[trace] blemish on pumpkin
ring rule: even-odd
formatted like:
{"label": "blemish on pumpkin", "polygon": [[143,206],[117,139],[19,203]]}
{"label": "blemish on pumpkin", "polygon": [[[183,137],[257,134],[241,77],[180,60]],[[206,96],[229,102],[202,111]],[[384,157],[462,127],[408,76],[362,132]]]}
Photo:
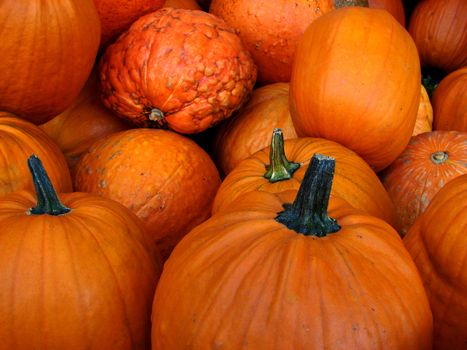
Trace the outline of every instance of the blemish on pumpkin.
{"label": "blemish on pumpkin", "polygon": [[105,187],[106,189],[107,184],[105,179],[104,179],[99,182],[99,186],[104,189]]}

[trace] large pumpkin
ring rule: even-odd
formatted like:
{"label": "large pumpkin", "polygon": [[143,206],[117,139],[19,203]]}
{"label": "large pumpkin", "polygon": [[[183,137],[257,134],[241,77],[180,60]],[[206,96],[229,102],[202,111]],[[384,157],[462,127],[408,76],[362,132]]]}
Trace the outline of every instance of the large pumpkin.
{"label": "large pumpkin", "polygon": [[40,156],[48,170],[50,177],[54,183],[58,191],[63,192],[72,192],[72,183],[69,170],[64,156],[61,150],[50,137],[37,126],[25,120],[8,113],[0,112],[0,153],[3,155],[0,158],[0,197],[8,193],[19,190],[26,189],[33,190],[34,188],[30,178],[27,162],[28,157],[33,153]]}
{"label": "large pumpkin", "polygon": [[401,225],[402,232],[404,235],[419,215],[424,212],[435,194],[448,182],[456,177],[467,173],[467,133],[452,131],[434,131],[414,136],[405,150],[384,172],[382,179],[383,183],[396,207],[396,211]]}
{"label": "large pumpkin", "polygon": [[76,190],[93,193],[118,201],[133,211],[144,222],[152,248],[160,251],[164,258],[168,257],[173,247],[187,232],[210,216],[212,202],[220,182],[219,174],[213,162],[205,151],[190,139],[167,130],[155,130],[142,128],[125,131],[110,135],[94,144],[91,148],[80,160],[77,165],[74,182]]}
{"label": "large pumpkin", "polygon": [[328,157],[316,156],[312,160],[299,190],[280,194],[253,192],[233,204],[228,212],[218,214],[194,229],[179,243],[165,265],[154,297],[152,323],[152,349],[214,349],[218,348],[264,350],[276,349],[289,350],[330,349],[431,349],[432,318],[425,292],[416,268],[396,231],[385,222],[356,210],[343,201],[331,201],[328,211],[328,203],[334,165]]}
{"label": "large pumpkin", "polygon": [[59,1],[25,0],[2,0],[0,4],[1,37],[0,44],[0,110],[8,111],[25,118],[37,125],[51,119],[68,108],[79,93],[91,71],[98,49],[100,34],[99,18],[92,0],[65,0]]}
{"label": "large pumpkin", "polygon": [[101,61],[100,74],[101,90],[104,104],[123,118],[138,126],[170,128],[181,133],[198,133],[229,117],[249,97],[256,79],[256,68],[249,54],[232,28],[226,25],[224,21],[208,13],[184,9],[163,8],[136,21],[114,44],[109,46]]}
{"label": "large pumpkin", "polygon": [[281,130],[275,130],[272,137],[271,146],[255,153],[243,161],[225,178],[216,195],[212,209],[214,214],[228,209],[232,201],[251,191],[261,191],[277,193],[290,189],[298,190],[312,155],[318,153],[326,154],[335,158],[337,162],[333,191],[333,195],[342,198],[354,207],[385,220],[395,227],[398,227],[394,207],[386,191],[376,175],[367,164],[355,153],[339,144],[328,140],[316,138],[300,138],[283,140]]}
{"label": "large pumpkin", "polygon": [[297,51],[290,87],[291,115],[298,135],[320,137],[338,142],[358,153],[377,171],[389,165],[402,151],[408,143],[413,131],[420,99],[420,67],[416,48],[410,36],[390,14],[383,10],[358,7],[348,7],[335,10],[315,20],[308,28],[302,38]]}
{"label": "large pumpkin", "polygon": [[434,349],[439,350],[451,349],[456,350],[466,349],[467,340],[467,246],[467,175],[462,175],[446,184],[433,198],[429,206],[410,229],[404,240],[406,246],[419,270],[426,289],[433,314],[434,328]]}
{"label": "large pumpkin", "polygon": [[149,348],[149,340],[151,301],[162,266],[148,252],[141,223],[130,211],[116,202],[83,193],[61,194],[61,203],[37,157],[31,157],[29,162],[37,194],[37,200],[31,191],[23,191],[7,195],[0,200],[0,301],[0,336],[3,349],[27,350],[34,349],[88,349],[141,350]]}
{"label": "large pumpkin", "polygon": [[424,86],[421,84],[421,89],[420,100],[415,126],[413,131],[412,136],[415,136],[422,133],[432,131],[433,127],[433,108],[428,94]]}

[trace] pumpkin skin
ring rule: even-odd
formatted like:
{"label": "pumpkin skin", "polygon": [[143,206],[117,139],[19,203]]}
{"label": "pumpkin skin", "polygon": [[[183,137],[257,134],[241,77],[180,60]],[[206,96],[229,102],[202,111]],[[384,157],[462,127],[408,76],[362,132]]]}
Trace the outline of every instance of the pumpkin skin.
{"label": "pumpkin skin", "polygon": [[425,287],[433,314],[434,328],[434,349],[464,349],[467,342],[467,320],[465,316],[467,312],[467,258],[467,235],[467,218],[465,214],[467,210],[467,175],[462,175],[450,181],[435,195],[425,212],[420,216],[404,238],[404,243],[418,268]]}
{"label": "pumpkin skin", "polygon": [[276,83],[264,86],[254,90],[250,99],[244,107],[232,118],[230,118],[219,126],[214,136],[214,150],[216,157],[216,163],[225,176],[229,173],[243,160],[247,158],[256,152],[266,147],[270,144],[271,136],[271,130],[276,127],[282,129],[283,133],[285,139],[293,138],[297,137],[290,115],[288,100],[289,96],[289,85],[286,83]]}
{"label": "pumpkin skin", "polygon": [[414,130],[411,136],[415,136],[422,133],[432,131],[433,125],[433,109],[427,92],[424,86],[422,84],[421,89],[420,102],[419,106],[415,125]]}
{"label": "pumpkin skin", "polygon": [[299,136],[321,137],[338,142],[359,154],[377,171],[386,167],[400,154],[407,144],[414,129],[420,98],[420,67],[416,47],[408,34],[387,11],[360,7],[347,7],[335,10],[319,18],[312,23],[304,34],[297,50],[290,86],[290,106],[293,123]]}
{"label": "pumpkin skin", "polygon": [[423,213],[436,193],[447,183],[456,177],[467,173],[467,133],[452,131],[435,131],[414,136],[407,147],[391,166],[387,168],[382,176],[383,183],[396,207],[396,211],[401,225],[401,231],[404,236],[419,215]]}
{"label": "pumpkin skin", "polygon": [[[72,193],[60,195],[63,202],[71,211],[56,215],[49,212],[42,214],[32,214],[37,200],[31,191],[21,191],[6,195],[0,201],[0,243],[3,248],[0,254],[0,333],[2,339],[2,347],[10,349],[148,349],[149,339],[151,302],[161,267],[148,253],[141,223],[128,209],[113,201],[82,193]],[[55,205],[56,209],[64,207]]]}
{"label": "pumpkin skin", "polygon": [[425,0],[419,2],[415,8],[410,18],[409,25],[409,31],[417,46],[419,53],[422,66],[433,67],[450,72],[467,65],[467,32],[465,29],[467,26],[467,2],[464,0]]}
{"label": "pumpkin skin", "polygon": [[239,35],[249,51],[258,67],[258,81],[262,84],[268,84],[278,82],[289,82],[291,74],[293,61],[298,41],[310,23],[322,15],[334,9],[333,0],[301,0],[292,2],[287,0],[213,0],[208,11],[225,20],[229,25],[238,30]]}
{"label": "pumpkin skin", "polygon": [[0,3],[0,23],[2,23],[2,40],[0,40],[0,49],[2,56],[0,63],[0,110],[11,112],[36,124],[41,124],[51,119],[68,108],[79,93],[91,71],[98,49],[100,34],[99,18],[92,0],[64,0],[59,2],[34,0],[27,1],[5,0]]}
{"label": "pumpkin skin", "polygon": [[0,197],[11,192],[21,190],[34,190],[30,177],[27,165],[27,158],[33,153],[38,155],[42,159],[45,166],[49,170],[49,175],[59,192],[72,192],[72,182],[69,170],[64,156],[61,150],[50,137],[37,126],[23,119],[16,117],[10,113],[0,112],[0,151],[2,155],[0,158]]}
{"label": "pumpkin skin", "polygon": [[311,157],[316,153],[326,154],[336,159],[336,167],[332,195],[344,199],[352,206],[384,220],[397,228],[398,226],[394,206],[386,191],[377,176],[366,163],[355,153],[337,143],[328,140],[316,138],[297,138],[284,141],[285,153],[289,161],[301,164],[290,179],[272,183],[264,177],[266,166],[270,164],[270,149],[267,147],[239,163],[235,169],[229,173],[220,186],[215,197],[212,210],[213,214],[227,210],[235,199],[250,191],[258,192],[262,191],[276,193],[291,189],[298,190]]}
{"label": "pumpkin skin", "polygon": [[434,126],[435,130],[453,130],[467,132],[467,66],[448,74],[440,83],[433,93],[432,101],[434,113]]}
{"label": "pumpkin skin", "polygon": [[178,132],[188,134],[201,132],[230,116],[249,97],[256,79],[256,68],[249,54],[232,28],[226,25],[224,21],[206,12],[181,9],[164,8],[135,21],[130,29],[108,48],[101,61],[100,71],[101,93],[105,105],[119,115],[137,126],[170,128]]}
{"label": "pumpkin skin", "polygon": [[127,124],[102,105],[98,95],[97,80],[97,76],[93,70],[85,86],[70,108],[46,123],[39,126],[56,142],[65,155],[68,165],[72,173],[79,159],[83,153],[87,151],[94,142],[107,135],[116,132],[125,130],[129,128]]}
{"label": "pumpkin skin", "polygon": [[357,211],[341,200],[330,204],[329,215],[336,219],[341,228],[338,232],[321,237],[300,234],[277,221],[278,213],[284,210],[283,205],[292,201],[297,191],[283,193],[251,192],[237,202],[241,207],[214,216],[190,232],[177,246],[165,265],[154,297],[152,322],[152,349],[182,349],[221,348],[226,346],[230,349],[282,349],[286,350],[323,349],[430,349],[432,327],[431,312],[416,268],[397,233],[385,222]]}
{"label": "pumpkin skin", "polygon": [[401,25],[405,27],[405,13],[403,4],[402,0],[368,0],[369,6],[371,8],[376,8],[383,9],[389,12]]}
{"label": "pumpkin skin", "polygon": [[76,190],[93,193],[118,201],[133,211],[144,223],[152,248],[160,251],[163,257],[167,258],[173,247],[187,232],[210,216],[212,202],[220,182],[218,171],[206,152],[190,139],[167,130],[135,129],[112,134],[95,143],[87,153],[82,157],[77,165],[74,183]]}
{"label": "pumpkin skin", "polygon": [[164,6],[164,7],[179,8],[195,10],[201,10],[201,8],[195,0],[166,0]]}

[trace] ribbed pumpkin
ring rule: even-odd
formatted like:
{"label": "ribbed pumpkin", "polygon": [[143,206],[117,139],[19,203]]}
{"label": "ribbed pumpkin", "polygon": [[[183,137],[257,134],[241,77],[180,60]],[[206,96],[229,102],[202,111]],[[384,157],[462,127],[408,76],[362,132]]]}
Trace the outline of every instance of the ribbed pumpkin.
{"label": "ribbed pumpkin", "polygon": [[289,96],[289,85],[286,83],[277,83],[264,86],[254,90],[250,99],[246,105],[233,117],[221,124],[216,131],[214,138],[214,151],[216,155],[216,161],[219,168],[225,175],[232,171],[239,162],[247,158],[256,152],[266,147],[270,144],[271,136],[271,131],[275,128],[280,128],[285,139],[294,138],[297,136],[290,116],[289,106],[288,102]]}
{"label": "ribbed pumpkin", "polygon": [[402,0],[368,0],[369,6],[371,8],[376,8],[383,9],[389,12],[401,25],[405,27],[405,13],[404,6]]}
{"label": "ribbed pumpkin", "polygon": [[195,10],[201,10],[201,8],[198,3],[194,0],[166,0],[164,6],[164,7],[179,8]]}
{"label": "ribbed pumpkin", "polygon": [[212,202],[220,182],[219,174],[213,162],[206,152],[190,139],[167,130],[155,130],[142,128],[125,131],[110,135],[94,144],[91,148],[80,160],[77,165],[74,182],[76,190],[93,193],[118,201],[133,211],[144,223],[153,249],[157,248],[166,259],[173,247],[187,232],[210,216]]}
{"label": "ribbed pumpkin", "polygon": [[237,202],[241,208],[231,207],[229,212],[216,215],[194,229],[179,243],[165,265],[154,297],[152,323],[152,349],[217,349],[221,348],[262,350],[357,349],[431,349],[432,318],[425,292],[416,268],[396,231],[383,221],[356,210],[345,202],[336,200],[328,205],[333,169],[329,158],[316,155],[311,162],[299,191],[277,194],[262,192],[252,192]]}
{"label": "ribbed pumpkin", "polygon": [[59,1],[25,0],[2,0],[0,4],[1,37],[0,44],[0,110],[7,111],[27,119],[35,124],[39,124],[51,119],[68,108],[79,93],[91,71],[98,49],[100,34],[99,18],[92,0],[65,0]]}
{"label": "ribbed pumpkin", "polygon": [[114,44],[109,46],[101,61],[100,76],[102,97],[105,105],[136,126],[170,128],[178,132],[190,134],[203,131],[228,117],[243,104],[250,94],[256,79],[256,68],[248,52],[233,29],[222,20],[208,13],[183,9],[164,8],[140,18]]}
{"label": "ribbed pumpkin", "polygon": [[385,220],[397,228],[397,223],[393,204],[383,186],[376,175],[367,164],[355,153],[339,144],[328,140],[316,138],[300,138],[283,140],[281,130],[275,130],[272,137],[271,146],[255,153],[243,161],[225,178],[216,195],[213,206],[213,214],[226,210],[230,207],[231,202],[242,195],[251,191],[262,191],[276,193],[291,189],[298,190],[306,169],[313,154],[320,153],[329,155],[336,159],[337,165],[332,194],[345,200],[354,207]]}
{"label": "ribbed pumpkin", "polygon": [[0,112],[0,197],[8,193],[19,190],[26,189],[33,190],[34,188],[30,178],[27,162],[28,157],[34,153],[40,157],[47,168],[50,176],[58,191],[63,192],[72,192],[72,183],[69,170],[63,153],[51,138],[37,126],[25,120],[8,113]]}
{"label": "ribbed pumpkin", "polygon": [[453,130],[467,132],[467,67],[464,67],[451,73],[444,78],[438,86],[433,94],[432,99],[434,118],[434,130]]}
{"label": "ribbed pumpkin", "polygon": [[450,181],[434,196],[429,206],[413,225],[404,239],[405,244],[419,270],[426,289],[433,314],[434,328],[434,349],[438,350],[453,349],[460,350],[466,348],[467,340],[467,302],[467,214],[467,175],[462,175]]}
{"label": "ribbed pumpkin", "polygon": [[411,136],[415,136],[421,133],[428,132],[432,131],[433,127],[433,109],[427,91],[422,84],[421,89],[420,101],[414,130]]}
{"label": "ribbed pumpkin", "polygon": [[420,59],[423,66],[438,68],[445,71],[450,72],[467,65],[467,2],[464,0],[424,0],[418,2],[410,18],[409,25],[409,31],[417,46],[420,55]]}
{"label": "ribbed pumpkin", "polygon": [[61,194],[62,205],[37,157],[31,157],[29,163],[37,193],[37,198],[29,191],[15,192],[0,199],[0,300],[0,335],[3,349],[27,350],[34,349],[89,349],[140,350],[147,349],[149,345],[150,318],[151,304],[161,265],[148,254],[141,223],[128,209],[113,201],[82,193]]}
{"label": "ribbed pumpkin", "polygon": [[414,129],[420,98],[420,67],[416,48],[410,36],[390,14],[383,10],[358,7],[348,7],[335,10],[319,18],[312,23],[304,34],[297,50],[290,86],[290,104],[292,119],[298,136],[306,136],[321,137],[338,142],[359,154],[377,171],[386,167],[399,155],[408,143]]}
{"label": "ribbed pumpkin", "polygon": [[396,207],[396,211],[401,225],[401,231],[404,235],[419,215],[424,212],[435,194],[448,182],[456,177],[467,173],[467,133],[452,131],[435,131],[414,136],[407,147],[391,166],[386,169],[382,177],[383,183]]}

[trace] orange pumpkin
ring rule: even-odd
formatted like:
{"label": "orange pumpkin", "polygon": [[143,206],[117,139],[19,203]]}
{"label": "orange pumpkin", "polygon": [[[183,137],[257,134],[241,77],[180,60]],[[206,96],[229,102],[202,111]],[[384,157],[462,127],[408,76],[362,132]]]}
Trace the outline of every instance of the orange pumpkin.
{"label": "orange pumpkin", "polygon": [[149,341],[151,303],[161,267],[148,253],[141,223],[128,209],[113,201],[82,193],[63,194],[60,201],[37,157],[30,157],[29,163],[38,199],[28,190],[7,195],[0,200],[0,288],[0,336],[2,340],[2,348],[19,350],[34,349],[147,349]]}
{"label": "orange pumpkin", "polygon": [[49,172],[50,176],[58,191],[63,192],[72,192],[72,183],[69,170],[64,156],[60,149],[48,135],[35,125],[23,119],[18,118],[11,114],[0,111],[0,153],[3,155],[0,158],[0,197],[8,193],[19,190],[26,189],[33,190],[33,185],[30,179],[29,171],[27,165],[27,158],[33,153],[41,157]]}
{"label": "orange pumpkin", "polygon": [[394,206],[379,179],[369,166],[360,157],[350,150],[332,141],[316,138],[300,138],[283,140],[281,130],[275,130],[271,142],[271,147],[261,150],[239,163],[237,167],[225,178],[216,195],[213,206],[213,214],[227,210],[230,206],[232,201],[251,191],[261,191],[277,193],[290,189],[298,190],[310,159],[315,152],[329,155],[336,159],[337,163],[336,172],[333,189],[333,195],[343,199],[356,208],[383,219],[397,228],[397,225]]}
{"label": "orange pumpkin", "polygon": [[224,21],[206,12],[181,9],[164,8],[135,21],[130,29],[108,48],[101,61],[100,74],[102,97],[105,105],[119,115],[137,126],[170,128],[178,132],[188,134],[201,132],[230,116],[249,97],[256,79],[256,68],[251,58],[233,29],[226,25]]}
{"label": "orange pumpkin", "polygon": [[288,102],[289,94],[289,85],[286,83],[275,83],[258,88],[254,90],[252,96],[245,106],[233,117],[221,124],[214,136],[214,150],[218,167],[226,175],[232,171],[242,160],[247,158],[256,152],[266,147],[270,144],[271,130],[276,127],[281,129],[285,139],[294,138],[297,136],[291,119]]}
{"label": "orange pumpkin", "polygon": [[422,133],[432,131],[433,117],[433,109],[427,92],[423,85],[421,85],[421,90],[420,101],[416,121],[412,136],[415,136]]}
{"label": "orange pumpkin", "polygon": [[166,0],[164,6],[164,7],[179,8],[195,10],[201,10],[201,8],[196,1],[197,0]]}
{"label": "orange pumpkin", "polygon": [[0,4],[0,16],[1,30],[0,51],[2,55],[0,61],[0,110],[11,112],[36,124],[41,124],[51,119],[68,108],[79,93],[91,71],[98,49],[100,34],[99,18],[92,0],[71,0],[53,1],[31,0],[2,0]]}
{"label": "orange pumpkin", "polygon": [[450,180],[467,172],[467,133],[451,131],[435,131],[418,135],[412,138],[409,144],[402,154],[385,171],[382,177],[383,183],[395,205],[397,214],[401,225],[401,230],[404,235],[419,215],[424,212],[435,194]]}
{"label": "orange pumpkin", "polygon": [[386,167],[403,151],[413,132],[420,99],[420,67],[416,47],[408,34],[387,11],[360,7],[348,7],[335,10],[315,20],[308,28],[303,36],[297,51],[290,86],[290,104],[292,119],[298,135],[320,137],[338,142],[359,154],[377,171]]}
{"label": "orange pumpkin", "polygon": [[467,132],[467,66],[448,74],[440,83],[433,94],[432,99],[434,114],[434,126],[435,130],[453,130]]}
{"label": "orange pumpkin", "polygon": [[231,206],[230,211],[216,215],[194,229],[179,243],[165,265],[154,298],[152,320],[152,349],[213,349],[227,346],[231,349],[279,349],[288,350],[323,349],[431,349],[432,327],[432,316],[424,289],[416,268],[396,231],[383,221],[360,212],[341,200],[328,203],[334,164],[330,158],[316,155],[312,160],[298,192],[290,191],[279,195],[265,192],[252,192]]}
{"label": "orange pumpkin", "polygon": [[405,27],[405,13],[404,6],[402,0],[368,0],[369,6],[371,8],[376,8],[383,9],[389,12],[401,25]]}
{"label": "orange pumpkin", "polygon": [[467,342],[467,302],[467,214],[467,175],[462,175],[448,182],[433,198],[427,209],[418,219],[404,238],[404,243],[418,268],[426,289],[433,314],[434,328],[434,350],[454,349],[465,349]]}
{"label": "orange pumpkin", "polygon": [[125,131],[113,134],[95,143],[77,164],[74,182],[76,190],[93,193],[118,201],[133,211],[144,223],[151,243],[151,247],[160,251],[164,258],[168,257],[173,247],[187,232],[210,216],[212,202],[220,182],[219,174],[212,160],[196,143],[185,137],[166,130],[153,130],[144,128]]}

